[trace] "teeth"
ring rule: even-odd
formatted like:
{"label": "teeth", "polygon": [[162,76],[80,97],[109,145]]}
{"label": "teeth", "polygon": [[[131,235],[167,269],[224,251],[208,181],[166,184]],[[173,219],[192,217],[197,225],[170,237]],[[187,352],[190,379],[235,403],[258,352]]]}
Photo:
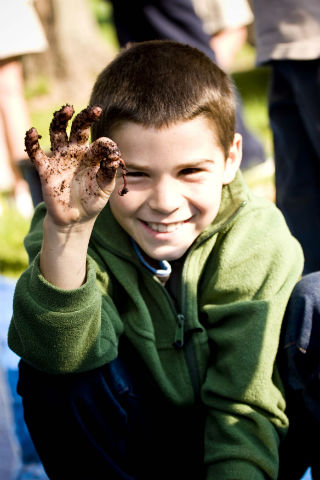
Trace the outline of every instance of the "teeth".
{"label": "teeth", "polygon": [[158,223],[150,222],[146,222],[149,227],[153,230],[158,232],[165,233],[172,232],[176,230],[181,226],[185,223],[184,222],[180,222],[167,224]]}
{"label": "teeth", "polygon": [[166,225],[160,224],[157,227],[159,232],[163,232],[164,233],[168,231],[168,227]]}

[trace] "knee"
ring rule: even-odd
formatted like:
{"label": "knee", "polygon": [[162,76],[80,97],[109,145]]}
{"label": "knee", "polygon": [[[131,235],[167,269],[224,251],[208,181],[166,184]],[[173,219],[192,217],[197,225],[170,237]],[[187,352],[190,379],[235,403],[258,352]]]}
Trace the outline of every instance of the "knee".
{"label": "knee", "polygon": [[291,298],[297,299],[298,298],[308,298],[315,303],[320,303],[320,271],[317,271],[304,276],[301,279],[296,285],[292,293]]}
{"label": "knee", "polygon": [[320,272],[314,272],[303,277],[296,285],[290,297],[287,308],[286,315],[286,321],[290,323],[292,321],[300,323],[304,320],[304,323],[310,323],[310,327],[314,319],[320,318]]}
{"label": "knee", "polygon": [[282,338],[281,345],[285,350],[289,347],[294,350],[298,349],[301,353],[309,353],[313,350],[315,344],[319,349],[320,341],[320,272],[316,272],[304,276],[296,285],[292,293],[286,311],[282,331]]}

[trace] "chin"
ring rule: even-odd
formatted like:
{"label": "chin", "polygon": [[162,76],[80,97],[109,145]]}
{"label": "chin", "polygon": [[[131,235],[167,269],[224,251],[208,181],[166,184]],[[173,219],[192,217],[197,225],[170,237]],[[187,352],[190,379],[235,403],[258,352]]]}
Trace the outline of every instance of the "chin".
{"label": "chin", "polygon": [[183,256],[186,252],[187,248],[179,250],[172,252],[173,251],[154,252],[152,253],[151,258],[152,258],[159,261],[163,260],[172,261],[177,260]]}

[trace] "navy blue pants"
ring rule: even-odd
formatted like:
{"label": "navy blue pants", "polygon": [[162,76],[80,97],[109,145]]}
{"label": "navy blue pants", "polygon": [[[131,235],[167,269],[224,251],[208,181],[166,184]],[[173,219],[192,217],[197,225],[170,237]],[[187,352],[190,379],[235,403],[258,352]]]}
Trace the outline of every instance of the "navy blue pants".
{"label": "navy blue pants", "polygon": [[[148,479],[204,478],[203,465],[203,435],[204,415],[200,407],[194,406],[190,408],[174,407],[166,402],[127,340],[120,341],[119,357],[108,365],[89,372],[70,375],[52,375],[39,372],[21,360],[18,393],[22,396],[26,422],[37,450],[50,479],[77,479],[100,478],[121,479]],[[299,480],[308,467],[312,468],[313,480],[320,480],[320,459],[318,446],[320,427],[320,271],[306,276],[298,283],[291,296],[284,321],[279,351],[278,362],[286,393],[288,415],[291,422],[288,433],[280,448],[280,467],[279,480]],[[134,373],[139,371],[139,381]]]}
{"label": "navy blue pants", "polygon": [[[55,375],[39,372],[21,360],[19,367],[18,393],[22,396],[26,423],[39,456],[50,479],[57,480],[119,479],[123,480],[195,478],[200,480],[204,478],[203,467],[203,415],[199,407],[193,406],[192,408],[174,407],[165,400],[150,377],[145,367],[136,356],[127,341],[123,340],[118,359],[103,367],[89,372],[69,375]],[[139,381],[133,379],[133,372],[139,372]]]}
{"label": "navy blue pants", "polygon": [[289,302],[284,322],[278,362],[286,390],[287,404],[287,411],[290,422],[289,432],[280,449],[280,471],[279,480],[299,480],[309,466],[314,480],[320,480],[320,465],[319,444],[320,422],[320,271],[306,276],[296,285]]}
{"label": "navy blue pants", "polygon": [[23,178],[28,184],[34,207],[36,207],[43,199],[41,184],[40,178],[38,173],[34,166],[30,160],[24,160],[20,162],[19,161],[18,166]]}
{"label": "navy blue pants", "polygon": [[292,233],[300,242],[303,248],[305,257],[305,274],[320,270],[320,124],[320,59],[309,61],[273,61],[272,66],[272,78],[269,102],[269,115],[274,138],[275,163],[276,171],[276,203],[282,211]]}
{"label": "navy blue pants", "polygon": [[[210,37],[203,30],[202,22],[195,12],[191,0],[112,0],[114,21],[120,45],[123,46],[131,42],[139,42],[158,39],[167,39],[187,44],[197,48],[202,51],[216,63],[216,57],[210,45]],[[236,113],[237,131],[243,136],[243,157],[241,168],[245,170],[266,160],[262,143],[246,127],[243,118],[241,97],[237,94],[238,105]]]}

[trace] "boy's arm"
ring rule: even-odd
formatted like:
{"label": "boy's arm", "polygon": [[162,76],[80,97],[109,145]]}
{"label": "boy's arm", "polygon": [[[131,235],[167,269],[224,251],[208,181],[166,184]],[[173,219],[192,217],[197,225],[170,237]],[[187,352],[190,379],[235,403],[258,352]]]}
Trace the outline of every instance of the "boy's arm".
{"label": "boy's arm", "polygon": [[218,239],[215,249],[222,247],[224,253],[212,267],[212,276],[202,295],[201,303],[207,318],[206,325],[211,347],[211,358],[202,391],[202,398],[208,409],[205,439],[206,448],[205,461],[208,467],[208,479],[222,478],[226,480],[268,479],[277,479],[279,441],[288,426],[281,383],[275,364],[282,320],[289,296],[302,271],[303,258],[301,248],[289,232],[281,215],[275,208],[254,209],[247,215],[242,215],[229,231]]}
{"label": "boy's arm", "polygon": [[95,219],[91,219],[83,224],[74,224],[66,227],[55,224],[50,215],[46,215],[43,225],[43,230],[44,236],[40,256],[40,270],[44,277],[52,284],[62,289],[69,290],[75,289],[81,286],[84,282],[86,278],[86,260],[88,245]]}
{"label": "boy's arm", "polygon": [[65,290],[54,286],[43,277],[39,267],[39,260],[43,234],[43,223],[46,213],[45,204],[40,204],[35,211],[30,230],[25,240],[25,244],[29,257],[29,266],[19,279],[16,286],[13,305],[13,317],[10,324],[8,340],[10,348],[26,361],[36,368],[55,374],[84,371],[95,368],[114,359],[117,355],[118,339],[123,330],[123,325],[112,299],[112,284],[110,279],[93,258],[95,252],[91,251],[86,260],[86,279],[81,287],[73,290]]}
{"label": "boy's arm", "polygon": [[69,140],[66,133],[67,122],[73,115],[73,108],[67,105],[56,112],[50,127],[52,157],[48,158],[41,150],[38,141],[39,137],[35,129],[30,129],[26,135],[26,149],[40,176],[46,209],[41,205],[36,211],[28,238],[31,265],[18,281],[14,299],[14,313],[9,332],[9,345],[16,353],[38,368],[55,373],[89,369],[116,357],[117,338],[122,326],[111,299],[107,296],[104,307],[108,312],[107,318],[110,323],[103,331],[109,331],[108,338],[101,338],[101,310],[102,296],[97,284],[97,264],[87,256],[88,243],[95,220],[107,201],[114,187],[114,178],[117,168],[124,165],[116,144],[107,138],[100,138],[89,146],[88,142],[90,125],[100,116],[100,107],[89,107],[81,112],[73,121]]}

